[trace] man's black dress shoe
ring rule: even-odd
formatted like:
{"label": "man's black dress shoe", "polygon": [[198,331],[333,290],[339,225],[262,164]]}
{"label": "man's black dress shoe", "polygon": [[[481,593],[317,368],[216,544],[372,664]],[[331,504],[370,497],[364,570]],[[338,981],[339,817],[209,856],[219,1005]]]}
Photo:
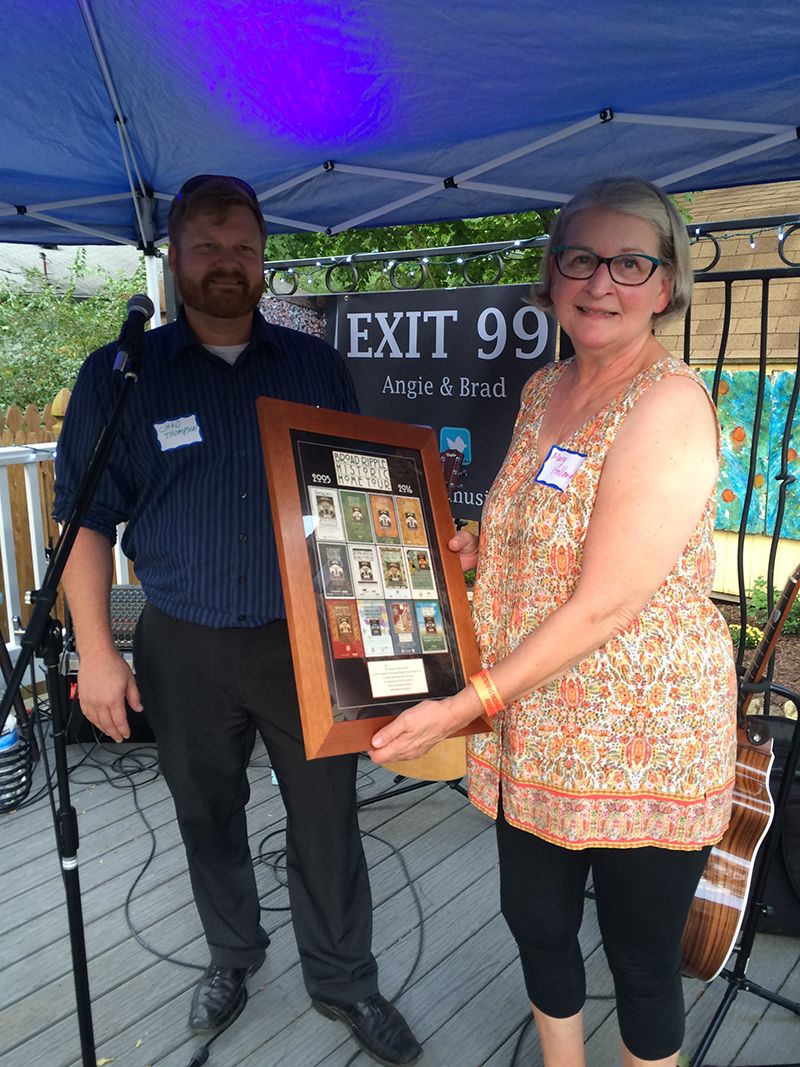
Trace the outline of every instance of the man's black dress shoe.
{"label": "man's black dress shoe", "polygon": [[423,1051],[399,1011],[379,994],[374,994],[366,999],[351,1005],[341,1005],[312,999],[312,1006],[322,1015],[331,1019],[339,1019],[348,1025],[356,1042],[377,1061],[387,1067],[413,1064],[419,1059]]}
{"label": "man's black dress shoe", "polygon": [[198,1031],[205,1031],[219,1028],[231,1019],[239,1008],[243,999],[246,979],[261,967],[265,957],[265,953],[259,961],[246,968],[229,968],[211,964],[206,970],[194,992],[188,1025]]}

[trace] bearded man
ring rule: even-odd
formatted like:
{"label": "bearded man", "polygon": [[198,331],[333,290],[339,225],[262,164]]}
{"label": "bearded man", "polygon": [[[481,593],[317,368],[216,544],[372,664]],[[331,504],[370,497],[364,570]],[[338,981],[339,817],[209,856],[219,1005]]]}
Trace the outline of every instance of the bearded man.
{"label": "bearded man", "polygon": [[[358,1044],[383,1064],[412,1064],[423,1052],[402,1017],[378,992],[376,963],[371,951],[371,891],[357,820],[355,789],[356,755],[306,761],[255,402],[260,395],[342,411],[358,412],[354,387],[340,355],[321,340],[267,323],[256,309],[263,291],[264,220],[255,192],[238,178],[202,174],[184,183],[169,212],[169,260],[183,304],[176,321],[144,334],[140,380],[130,395],[117,440],[63,575],[80,659],[78,682],[82,711],[101,731],[118,742],[130,736],[125,703],[148,716],[185,845],[193,894],[210,951],[210,964],[195,990],[189,1022],[194,1030],[213,1030],[232,1018],[242,1003],[246,979],[263,965],[269,937],[262,927],[245,815],[249,794],[247,767],[257,732],[262,736],[285,803],[287,875],[292,917],[306,987],[318,1012],[347,1023]],[[77,379],[58,446],[54,516],[65,519],[90,450],[99,411],[106,410],[116,344],[90,354]],[[122,543],[148,598],[134,640],[135,676],[113,645],[109,615],[112,557],[117,525],[127,523]]]}

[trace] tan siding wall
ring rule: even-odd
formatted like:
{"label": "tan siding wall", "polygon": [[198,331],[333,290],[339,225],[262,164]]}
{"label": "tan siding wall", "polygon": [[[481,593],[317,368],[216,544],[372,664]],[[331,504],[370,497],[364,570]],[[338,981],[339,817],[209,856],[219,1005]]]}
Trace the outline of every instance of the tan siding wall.
{"label": "tan siding wall", "polygon": [[[688,205],[694,223],[699,223],[790,214],[800,218],[800,181],[697,193],[693,204]],[[800,282],[800,278],[770,283],[767,358],[772,366],[794,367],[797,359],[800,328]],[[750,366],[758,359],[761,309],[761,283],[743,281],[733,284],[733,308],[726,360],[729,367]],[[719,348],[724,296],[722,283],[701,283],[696,285],[692,311],[692,362],[714,363]],[[777,230],[754,235],[756,249],[750,249],[751,234],[732,231],[729,237],[720,239],[721,257],[714,271],[734,271],[785,267],[777,252]],[[677,354],[682,354],[683,322],[679,320],[665,325],[656,332],[664,345]],[[711,242],[701,241],[693,247],[693,256],[697,269],[708,263],[711,255]],[[800,264],[800,231],[796,231],[786,243],[786,255]]]}

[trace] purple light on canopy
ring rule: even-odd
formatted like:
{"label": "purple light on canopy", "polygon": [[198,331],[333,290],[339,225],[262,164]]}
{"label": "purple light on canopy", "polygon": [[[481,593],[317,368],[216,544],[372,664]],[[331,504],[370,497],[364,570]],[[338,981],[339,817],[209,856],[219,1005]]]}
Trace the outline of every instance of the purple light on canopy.
{"label": "purple light on canopy", "polygon": [[357,20],[354,5],[342,4],[335,7],[324,0],[287,0],[265,3],[240,0],[209,0],[191,5],[191,16],[184,18],[186,49],[194,54],[197,67],[211,95],[236,115],[242,124],[264,124],[272,134],[302,144],[317,143],[338,144],[376,134],[387,125],[390,108],[385,52],[379,41],[377,28],[366,24],[363,9]]}

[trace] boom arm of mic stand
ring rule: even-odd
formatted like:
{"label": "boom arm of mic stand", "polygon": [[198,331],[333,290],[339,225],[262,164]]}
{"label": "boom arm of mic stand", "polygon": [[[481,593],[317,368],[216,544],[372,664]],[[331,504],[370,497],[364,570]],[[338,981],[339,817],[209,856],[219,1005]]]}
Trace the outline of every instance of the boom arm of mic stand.
{"label": "boom arm of mic stand", "polygon": [[130,392],[138,378],[139,358],[124,377],[114,408],[105,427],[99,431],[87,467],[76,491],[69,514],[40,588],[34,592],[33,612],[20,642],[20,652],[0,703],[0,729],[4,725],[27,668],[35,653],[39,654],[45,663],[53,726],[54,753],[59,801],[55,830],[66,897],[83,1067],[95,1067],[96,1061],[77,857],[78,841],[77,815],[70,802],[66,748],[66,717],[58,674],[58,666],[62,645],[61,624],[50,617],[60,581],[70,553],[103,471]]}

